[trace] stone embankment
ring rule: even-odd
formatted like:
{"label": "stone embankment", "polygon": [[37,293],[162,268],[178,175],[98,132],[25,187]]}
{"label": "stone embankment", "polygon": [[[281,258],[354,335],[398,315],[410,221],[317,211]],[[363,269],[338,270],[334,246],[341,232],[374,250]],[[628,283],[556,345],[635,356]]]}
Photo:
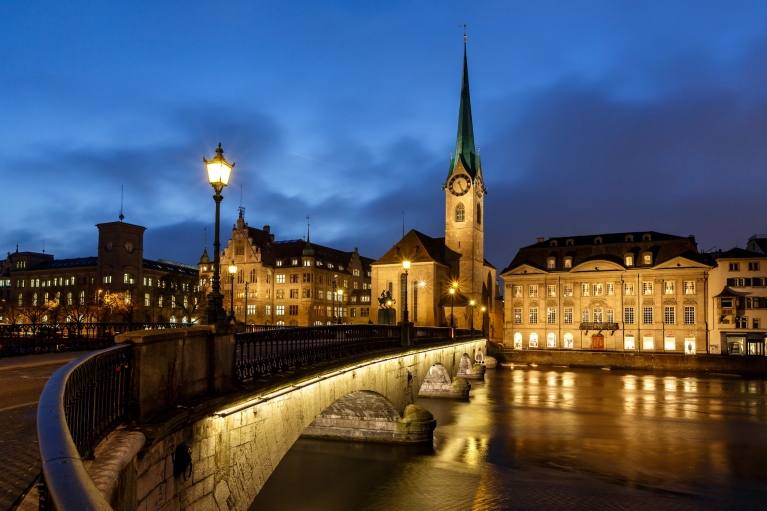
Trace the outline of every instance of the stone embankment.
{"label": "stone embankment", "polygon": [[632,369],[666,371],[694,371],[716,373],[727,373],[760,376],[767,376],[767,357],[761,356],[693,355],[658,353],[634,353],[587,351],[539,350],[509,350],[505,349],[491,352],[502,363],[549,365],[596,368],[609,367],[615,369]]}

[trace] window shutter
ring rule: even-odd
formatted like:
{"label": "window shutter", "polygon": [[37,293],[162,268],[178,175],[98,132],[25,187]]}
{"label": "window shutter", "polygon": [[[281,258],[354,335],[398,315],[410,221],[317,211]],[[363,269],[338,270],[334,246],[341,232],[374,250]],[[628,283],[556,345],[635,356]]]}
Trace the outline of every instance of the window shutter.
{"label": "window shutter", "polygon": [[752,284],[752,279],[750,278],[745,278],[745,286],[746,286],[750,287]]}
{"label": "window shutter", "polygon": [[735,286],[735,279],[733,278],[727,278],[727,286]]}

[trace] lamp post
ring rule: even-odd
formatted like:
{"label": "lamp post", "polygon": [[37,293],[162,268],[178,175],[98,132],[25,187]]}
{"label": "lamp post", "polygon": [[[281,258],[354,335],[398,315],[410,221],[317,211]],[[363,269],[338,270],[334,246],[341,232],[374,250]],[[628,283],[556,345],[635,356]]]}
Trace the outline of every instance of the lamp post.
{"label": "lamp post", "polygon": [[454,299],[456,291],[458,286],[457,282],[453,282],[449,290],[449,291],[451,298],[451,322],[450,327],[454,329]]}
{"label": "lamp post", "polygon": [[486,307],[484,306],[481,307],[482,317],[482,329],[483,337],[485,337],[485,329],[484,331],[485,325],[485,319]]}
{"label": "lamp post", "polygon": [[230,276],[231,293],[230,310],[230,321],[236,321],[234,313],[234,283],[235,275],[237,271],[237,267],[233,259],[231,263],[228,267],[228,269]]}
{"label": "lamp post", "polygon": [[338,315],[338,324],[342,324],[342,316],[341,311],[340,311],[344,293],[342,289],[337,290],[338,296],[338,310],[339,308]]}
{"label": "lamp post", "polygon": [[471,299],[469,303],[470,307],[471,307],[470,326],[472,338],[473,338],[474,332],[473,333],[474,327],[474,321],[473,317],[475,304],[475,300]]}
{"label": "lamp post", "polygon": [[406,260],[402,262],[405,274],[404,285],[404,296],[403,319],[403,323],[407,324],[409,320],[408,315],[408,274],[410,266],[410,261]]}
{"label": "lamp post", "polygon": [[219,142],[215,157],[210,160],[203,159],[207,171],[209,183],[213,186],[215,193],[213,197],[216,205],[214,248],[213,275],[211,281],[211,291],[207,311],[208,324],[226,324],[226,313],[223,307],[223,296],[220,290],[220,243],[219,239],[220,229],[220,203],[223,198],[221,192],[228,182],[235,163],[229,164],[223,157],[223,150]]}

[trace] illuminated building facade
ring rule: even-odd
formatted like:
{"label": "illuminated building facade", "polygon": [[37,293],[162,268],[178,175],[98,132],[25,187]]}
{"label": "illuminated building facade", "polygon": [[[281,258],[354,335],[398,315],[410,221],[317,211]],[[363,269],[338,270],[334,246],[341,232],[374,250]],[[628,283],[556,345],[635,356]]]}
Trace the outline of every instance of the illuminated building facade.
{"label": "illuminated building facade", "polygon": [[[145,227],[122,222],[97,224],[99,232],[97,256],[56,260],[52,254],[29,252],[9,252],[0,269],[1,322],[30,322],[30,317],[40,315],[31,322],[48,322],[51,314],[44,311],[44,306],[53,302],[64,316],[60,320],[71,320],[71,314],[88,315],[110,321],[177,322],[192,322],[197,316],[197,267],[163,260],[145,260],[143,237]],[[106,312],[95,310],[103,304],[106,295],[120,292],[130,306]]]}
{"label": "illuminated building facade", "polygon": [[505,304],[504,344],[515,349],[610,350],[638,352],[667,352],[692,354],[706,351],[706,278],[711,266],[699,252],[694,237],[681,237],[655,232],[640,232],[542,239],[521,249],[501,275],[504,284]]}
{"label": "illuminated building facade", "polygon": [[[233,310],[237,321],[252,324],[303,326],[331,324],[337,322],[350,324],[369,323],[371,307],[371,259],[360,256],[357,249],[347,252],[311,243],[310,239],[277,241],[267,225],[262,230],[248,226],[242,208],[237,222],[233,227],[232,237],[222,252],[221,261],[221,284],[226,312]],[[208,287],[214,271],[206,249],[199,263],[201,286]],[[227,272],[232,261],[237,269],[233,275]]]}

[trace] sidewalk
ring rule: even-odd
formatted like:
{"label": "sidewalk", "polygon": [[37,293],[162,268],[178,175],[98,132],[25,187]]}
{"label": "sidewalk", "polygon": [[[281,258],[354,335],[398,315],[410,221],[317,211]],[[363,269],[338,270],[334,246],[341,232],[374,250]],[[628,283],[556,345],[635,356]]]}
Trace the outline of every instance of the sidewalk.
{"label": "sidewalk", "polygon": [[91,352],[89,351],[73,351],[69,352],[50,353],[37,355],[29,355],[14,357],[0,358],[0,371],[24,368],[38,367],[50,365],[62,365]]}

